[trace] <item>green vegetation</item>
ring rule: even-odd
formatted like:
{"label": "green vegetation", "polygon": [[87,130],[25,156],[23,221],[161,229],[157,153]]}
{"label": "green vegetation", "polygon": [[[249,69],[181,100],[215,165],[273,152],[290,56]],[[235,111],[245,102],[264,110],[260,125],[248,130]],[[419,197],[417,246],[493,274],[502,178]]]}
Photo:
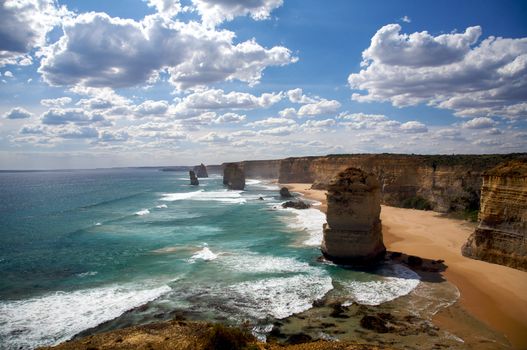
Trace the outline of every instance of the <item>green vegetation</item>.
{"label": "green vegetation", "polygon": [[206,344],[204,348],[210,350],[240,350],[244,349],[246,350],[251,349],[250,344],[255,341],[255,338],[246,330],[219,324],[214,324],[207,335]]}
{"label": "green vegetation", "polygon": [[420,196],[414,196],[403,200],[402,205],[403,208],[409,208],[421,210],[432,210],[433,208],[432,204],[427,200],[424,198]]}

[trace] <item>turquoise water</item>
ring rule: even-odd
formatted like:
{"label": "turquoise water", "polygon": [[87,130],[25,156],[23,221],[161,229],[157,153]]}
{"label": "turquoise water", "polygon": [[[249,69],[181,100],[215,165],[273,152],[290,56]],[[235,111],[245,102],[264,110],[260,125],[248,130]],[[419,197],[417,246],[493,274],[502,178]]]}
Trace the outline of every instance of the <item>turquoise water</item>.
{"label": "turquoise water", "polygon": [[26,348],[57,343],[106,322],[107,329],[173,317],[176,310],[199,319],[213,319],[239,323],[247,320],[255,325],[255,330],[262,329],[274,321],[311,308],[313,303],[338,286],[338,293],[351,302],[376,305],[409,293],[419,284],[418,275],[400,266],[386,266],[373,273],[345,270],[318,261],[324,215],[316,209],[301,210],[281,209],[278,188],[269,182],[248,179],[246,191],[229,191],[223,188],[220,175],[200,180],[199,187],[189,186],[188,173],[162,172],[155,169],[119,169],[60,172],[0,173],[0,343],[5,348]]}

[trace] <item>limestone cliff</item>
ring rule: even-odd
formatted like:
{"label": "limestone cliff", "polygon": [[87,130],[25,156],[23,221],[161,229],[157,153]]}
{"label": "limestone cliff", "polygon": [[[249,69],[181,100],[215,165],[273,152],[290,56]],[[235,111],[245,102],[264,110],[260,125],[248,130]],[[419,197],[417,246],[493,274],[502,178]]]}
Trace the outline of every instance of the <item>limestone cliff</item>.
{"label": "limestone cliff", "polygon": [[223,176],[223,184],[230,189],[235,190],[243,190],[245,186],[245,173],[243,167],[235,163],[228,163],[224,165]]}
{"label": "limestone cliff", "polygon": [[367,264],[383,256],[386,250],[382,238],[380,215],[380,193],[379,182],[373,174],[367,174],[358,168],[349,168],[338,174],[329,184],[327,196],[327,222],[324,226],[323,238],[321,249],[325,257],[338,263]]}
{"label": "limestone cliff", "polygon": [[199,165],[194,167],[193,171],[197,174],[195,175],[199,178],[208,178],[208,174],[206,166],[202,163]]}
{"label": "limestone cliff", "polygon": [[196,176],[195,172],[192,170],[189,171],[190,183],[192,185],[199,185],[199,181],[197,177]]}
{"label": "limestone cliff", "polygon": [[479,191],[482,181],[482,173],[505,160],[514,159],[527,159],[527,154],[491,155],[408,155],[386,154],[358,154],[354,155],[333,155],[321,157],[310,157],[288,158],[281,161],[279,173],[279,183],[285,183],[304,182],[313,184],[315,188],[326,189],[330,180],[339,172],[349,167],[355,167],[374,174],[380,182],[381,202],[388,205],[399,206],[421,201],[425,207],[441,212],[472,210],[477,210],[479,205]]}
{"label": "limestone cliff", "polygon": [[484,173],[481,191],[481,208],[479,212],[479,224],[475,231],[469,238],[462,250],[463,255],[524,270],[527,270],[527,162],[516,161],[502,164]]}

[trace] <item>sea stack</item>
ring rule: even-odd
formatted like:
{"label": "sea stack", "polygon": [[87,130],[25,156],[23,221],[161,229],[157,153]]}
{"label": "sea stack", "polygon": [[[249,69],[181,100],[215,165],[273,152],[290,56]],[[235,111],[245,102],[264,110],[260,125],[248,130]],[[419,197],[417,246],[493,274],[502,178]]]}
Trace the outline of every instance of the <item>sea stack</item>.
{"label": "sea stack", "polygon": [[199,185],[199,181],[197,177],[196,176],[195,172],[192,170],[189,171],[190,183],[192,185]]}
{"label": "sea stack", "polygon": [[347,168],[329,183],[327,197],[327,222],[324,226],[323,238],[321,249],[324,256],[335,263],[342,264],[367,265],[374,262],[383,257],[386,250],[383,241],[380,217],[380,184],[373,174],[368,174],[357,168]]}
{"label": "sea stack", "polygon": [[225,185],[230,189],[235,190],[243,190],[245,186],[245,175],[244,171],[242,167],[235,163],[227,163],[224,168],[223,183]]}
{"label": "sea stack", "polygon": [[197,177],[200,178],[208,178],[208,174],[206,166],[202,163],[199,165],[194,167],[194,172],[195,172]]}
{"label": "sea stack", "polygon": [[478,217],[478,226],[462,248],[463,255],[470,257],[527,271],[527,161],[513,161],[499,165],[483,174],[483,181],[481,189],[481,196],[480,209]]}

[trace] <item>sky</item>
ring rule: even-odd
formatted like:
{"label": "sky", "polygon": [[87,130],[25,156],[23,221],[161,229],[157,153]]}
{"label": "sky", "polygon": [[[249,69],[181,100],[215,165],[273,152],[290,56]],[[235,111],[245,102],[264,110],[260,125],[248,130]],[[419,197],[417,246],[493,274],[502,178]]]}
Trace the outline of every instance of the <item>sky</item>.
{"label": "sky", "polygon": [[527,152],[527,2],[506,0],[425,1],[291,0],[0,0],[0,169],[50,169],[211,164],[252,159],[274,159],[296,156],[353,153],[473,154]]}

